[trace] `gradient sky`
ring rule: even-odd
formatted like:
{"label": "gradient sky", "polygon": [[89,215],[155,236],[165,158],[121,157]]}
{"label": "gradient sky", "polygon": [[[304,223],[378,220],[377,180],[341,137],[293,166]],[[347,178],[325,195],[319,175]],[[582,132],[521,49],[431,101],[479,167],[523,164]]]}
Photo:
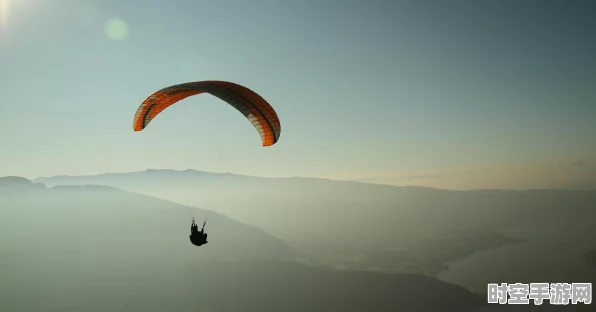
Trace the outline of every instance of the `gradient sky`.
{"label": "gradient sky", "polygon": [[[129,1],[99,0],[0,0],[0,176],[17,175],[32,178],[49,175],[136,171],[151,168],[192,169],[264,176],[310,176],[458,189],[483,188],[596,187],[596,1],[535,1],[307,0],[210,0]],[[258,134],[244,117],[220,100],[206,94],[187,99],[162,113],[143,132],[132,132],[132,119],[139,104],[154,91],[173,84],[202,80],[229,80],[256,90],[276,108],[282,123],[281,139],[274,147],[262,147]]]}

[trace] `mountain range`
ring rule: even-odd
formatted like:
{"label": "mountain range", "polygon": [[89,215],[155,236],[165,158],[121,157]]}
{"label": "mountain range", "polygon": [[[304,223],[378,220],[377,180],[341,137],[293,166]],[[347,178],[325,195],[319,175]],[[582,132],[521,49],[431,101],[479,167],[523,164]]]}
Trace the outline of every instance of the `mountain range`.
{"label": "mountain range", "polygon": [[44,177],[34,180],[49,185],[107,185],[196,207],[201,207],[224,214],[239,221],[255,226],[280,239],[314,263],[337,268],[391,272],[412,272],[433,275],[444,269],[446,263],[468,256],[476,252],[523,241],[519,239],[503,235],[500,230],[537,222],[573,223],[588,216],[596,216],[596,191],[542,190],[493,190],[453,191],[421,187],[406,187],[299,177],[287,178],[268,178],[190,170],[183,171],[152,169],[133,173],[112,173],[89,176],[66,176]]}
{"label": "mountain range", "polygon": [[[296,252],[282,241],[258,229],[215,212],[190,207],[108,186],[84,185],[56,186],[50,187],[18,177],[0,178],[0,299],[1,311],[246,311],[421,311],[475,311],[485,305],[483,298],[460,287],[416,274],[390,274],[366,272],[349,272],[309,266],[296,261]],[[199,248],[187,242],[191,214],[208,218],[209,243]],[[431,293],[439,300],[426,300]]]}

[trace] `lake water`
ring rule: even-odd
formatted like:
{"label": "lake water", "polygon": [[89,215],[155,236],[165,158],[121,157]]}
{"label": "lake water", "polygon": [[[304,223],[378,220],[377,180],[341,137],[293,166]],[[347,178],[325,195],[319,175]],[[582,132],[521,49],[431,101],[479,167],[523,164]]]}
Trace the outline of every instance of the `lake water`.
{"label": "lake water", "polygon": [[565,221],[555,224],[551,223],[547,224],[535,223],[499,231],[504,235],[528,240],[521,243],[500,247],[476,253],[466,258],[448,263],[449,269],[440,273],[437,278],[443,281],[459,285],[474,292],[485,293],[488,283],[500,283],[567,282],[589,282],[596,283],[596,271],[587,264],[584,259],[585,253],[596,248],[596,220],[584,220],[571,223]]}

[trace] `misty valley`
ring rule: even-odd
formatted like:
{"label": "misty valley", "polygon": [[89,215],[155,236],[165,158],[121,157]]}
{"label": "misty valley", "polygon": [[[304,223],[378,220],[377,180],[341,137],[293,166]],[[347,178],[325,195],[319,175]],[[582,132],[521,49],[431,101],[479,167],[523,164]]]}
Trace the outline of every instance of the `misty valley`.
{"label": "misty valley", "polygon": [[[303,178],[263,178],[194,171],[148,170],[142,172],[73,177],[64,176],[40,178],[33,181],[16,177],[0,178],[1,262],[0,305],[3,311],[98,311],[106,309],[113,311],[162,311],[174,308],[179,311],[259,311],[482,311],[496,308],[486,305],[486,283],[504,278],[512,283],[536,277],[528,272],[561,280],[595,280],[596,272],[586,256],[596,243],[591,237],[586,237],[582,245],[562,255],[544,248],[536,238],[546,236],[555,228],[568,235],[553,243],[565,243],[565,238],[594,233],[596,192],[544,190],[528,191],[504,191],[492,190],[463,192]],[[188,227],[193,216],[199,222],[206,217],[210,243],[198,248],[188,242]],[[539,270],[530,260],[501,258],[513,247],[545,257]],[[499,275],[487,273],[486,267],[506,267]],[[572,270],[560,265],[561,260],[578,262]],[[442,299],[435,301],[424,300],[430,292]]]}

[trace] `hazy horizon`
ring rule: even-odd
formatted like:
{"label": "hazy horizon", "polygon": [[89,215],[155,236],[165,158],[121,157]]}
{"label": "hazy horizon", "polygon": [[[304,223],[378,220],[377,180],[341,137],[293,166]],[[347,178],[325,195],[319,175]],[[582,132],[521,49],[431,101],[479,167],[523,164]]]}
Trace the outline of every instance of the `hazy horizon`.
{"label": "hazy horizon", "polygon": [[[432,188],[451,191],[464,191],[487,190],[505,190],[520,191],[544,189],[545,190],[585,190],[589,191],[596,190],[596,187],[587,187],[575,188],[571,187],[565,188],[565,187],[521,188],[471,188],[467,189],[457,188],[444,188],[412,184],[403,184],[403,185],[378,181],[372,181],[365,179],[355,180],[336,178],[315,177],[303,176],[264,176],[241,174],[230,172],[217,172],[207,171],[189,168],[185,169],[153,168],[148,168],[143,170],[135,171],[109,172],[86,174],[75,174],[77,175],[60,174],[49,176],[32,176],[28,177],[15,175],[7,176],[0,176],[0,178],[7,177],[18,177],[39,183],[45,183],[36,180],[42,180],[47,178],[66,177],[88,177],[106,175],[123,175],[151,171],[172,171],[179,172],[192,171],[210,174],[220,174],[224,175],[229,174],[239,176],[274,179],[297,178],[314,179],[318,179],[345,182],[356,182],[369,184],[395,186],[398,187],[409,187]],[[414,179],[424,178],[425,176],[419,177],[410,177]]]}
{"label": "hazy horizon", "polygon": [[[523,1],[480,2],[476,1],[388,1],[217,1],[144,1],[142,6],[132,2],[79,0],[41,1],[1,0],[0,15],[0,128],[1,176],[11,175],[29,177],[139,171],[148,168],[192,169],[260,176],[301,176],[450,189],[596,188],[596,78],[594,1]],[[184,100],[159,116],[142,133],[132,131],[132,118],[139,104],[156,89],[183,82],[215,79],[233,81],[253,89],[271,103],[281,117],[281,138],[275,146],[264,148],[251,124],[225,103],[207,94]]]}

